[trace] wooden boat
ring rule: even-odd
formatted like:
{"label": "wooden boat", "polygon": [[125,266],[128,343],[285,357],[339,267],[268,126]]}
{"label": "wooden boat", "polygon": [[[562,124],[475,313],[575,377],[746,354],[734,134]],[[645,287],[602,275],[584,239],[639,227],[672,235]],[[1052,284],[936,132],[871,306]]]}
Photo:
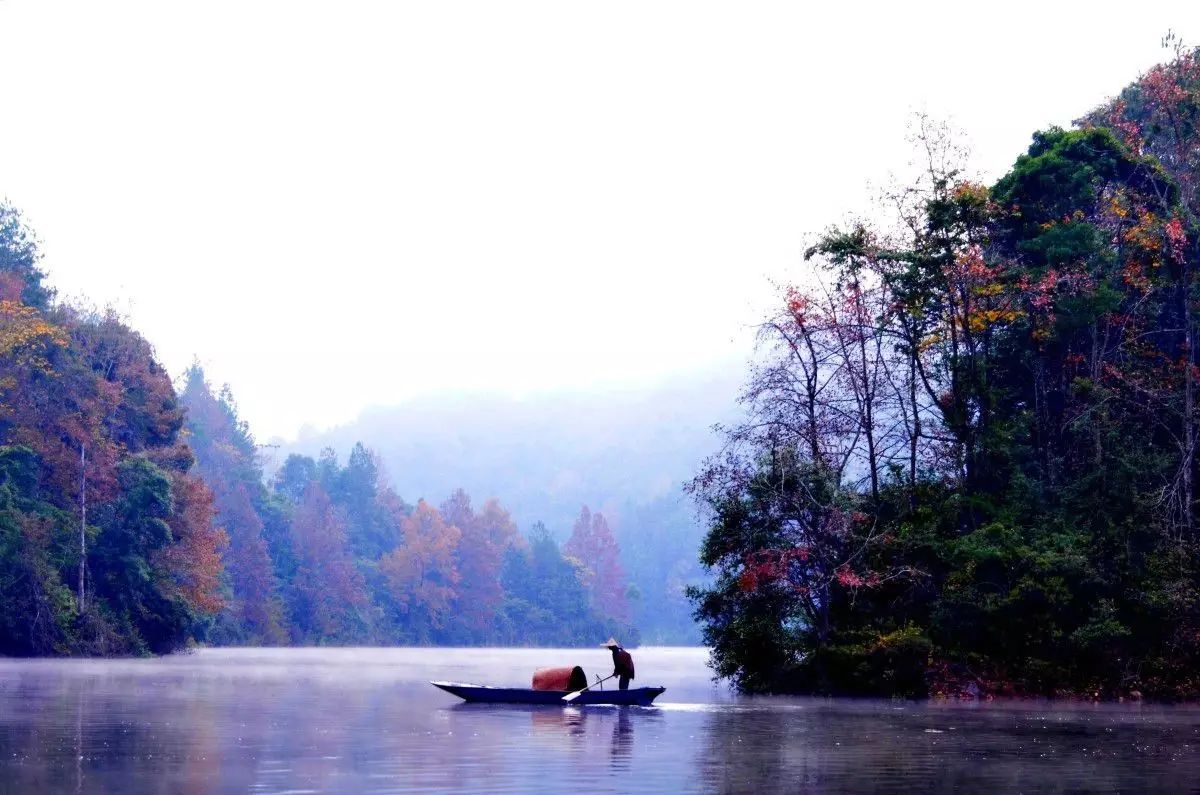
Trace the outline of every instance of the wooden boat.
{"label": "wooden boat", "polygon": [[538,690],[522,688],[504,688],[433,680],[432,685],[472,703],[570,705],[597,705],[650,706],[655,698],[665,691],[665,687],[647,687],[624,690],[614,689],[593,689],[585,691],[571,702],[562,701],[569,691],[549,690]]}

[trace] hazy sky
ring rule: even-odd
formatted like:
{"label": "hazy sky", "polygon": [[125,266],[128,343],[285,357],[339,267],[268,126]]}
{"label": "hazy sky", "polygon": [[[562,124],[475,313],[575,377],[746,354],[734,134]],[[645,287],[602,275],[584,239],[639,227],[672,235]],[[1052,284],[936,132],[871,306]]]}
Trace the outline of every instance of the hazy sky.
{"label": "hazy sky", "polygon": [[44,241],[45,263],[59,291],[124,310],[177,374],[197,356],[217,383],[228,381],[260,439],[344,421],[366,406],[459,389],[523,394],[551,390],[631,387],[746,357],[748,325],[760,316],[770,295],[769,279],[802,279],[805,236],[868,206],[871,188],[908,161],[905,127],[916,109],[945,118],[969,133],[980,170],[998,176],[1041,126],[1070,123],[1163,56],[1158,40],[1171,27],[1193,42],[1200,38],[1200,2],[799,3],[681,2],[144,3],[0,0],[0,63],[5,107],[0,125],[0,193],[23,210]]}

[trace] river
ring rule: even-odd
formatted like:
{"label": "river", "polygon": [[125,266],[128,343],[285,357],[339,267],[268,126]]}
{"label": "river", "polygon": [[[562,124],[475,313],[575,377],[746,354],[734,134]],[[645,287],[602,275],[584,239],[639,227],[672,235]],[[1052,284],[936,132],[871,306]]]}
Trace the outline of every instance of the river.
{"label": "river", "polygon": [[605,673],[610,661],[605,649],[363,649],[211,649],[149,660],[0,660],[0,792],[237,792],[264,793],[341,792],[711,792],[961,790],[1051,791],[1072,790],[1191,790],[1200,785],[1200,709],[1193,707],[1033,703],[913,703],[834,699],[743,698],[711,682],[703,649],[635,649],[640,684],[668,687],[654,708],[567,707],[536,708],[466,705],[427,684],[431,678],[523,686],[534,667],[578,663],[593,673]]}

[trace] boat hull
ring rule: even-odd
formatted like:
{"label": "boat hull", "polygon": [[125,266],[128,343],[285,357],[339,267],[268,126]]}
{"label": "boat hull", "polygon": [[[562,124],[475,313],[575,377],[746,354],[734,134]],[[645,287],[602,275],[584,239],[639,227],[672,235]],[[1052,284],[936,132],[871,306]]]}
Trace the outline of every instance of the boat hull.
{"label": "boat hull", "polygon": [[505,688],[439,681],[433,681],[433,685],[470,703],[569,705],[650,706],[655,698],[666,690],[662,687],[651,687],[630,689],[586,690],[569,703],[562,699],[569,691],[542,691],[519,688]]}

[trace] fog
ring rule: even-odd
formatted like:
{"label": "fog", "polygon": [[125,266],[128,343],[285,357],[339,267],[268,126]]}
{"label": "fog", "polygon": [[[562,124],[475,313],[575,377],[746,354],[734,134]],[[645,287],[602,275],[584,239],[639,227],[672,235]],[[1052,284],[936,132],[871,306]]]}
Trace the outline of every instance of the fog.
{"label": "fog", "polygon": [[681,496],[681,486],[694,475],[700,459],[718,450],[722,440],[712,427],[738,416],[737,399],[742,373],[732,362],[726,371],[712,376],[688,375],[672,383],[639,390],[552,393],[519,399],[485,394],[436,396],[368,410],[355,421],[324,432],[310,432],[266,451],[277,465],[292,452],[315,456],[328,446],[344,459],[355,442],[362,441],[380,456],[389,483],[409,502],[424,498],[437,503],[458,487],[480,499],[499,497],[523,530],[540,520],[563,539],[583,504],[605,512],[620,530],[622,517],[637,506],[666,499],[686,518],[695,512]]}
{"label": "fog", "polygon": [[1143,2],[1135,14],[1070,3],[795,4],[635,3],[207,3],[195,6],[138,2],[83,3],[6,0],[0,4],[0,68],[8,77],[0,142],[0,188],[40,232],[52,281],[62,292],[123,309],[175,374],[197,357],[217,384],[229,382],[259,438],[294,437],[305,423],[322,429],[349,422],[367,407],[456,392],[525,396],[568,391],[632,389],[746,357],[753,324],[774,295],[768,281],[802,278],[804,237],[868,206],[869,185],[907,162],[906,126],[916,109],[949,118],[971,135],[982,174],[1001,174],[1038,128],[1072,121],[1162,56],[1158,41],[1168,26],[1195,37],[1200,13],[1190,2]]}

